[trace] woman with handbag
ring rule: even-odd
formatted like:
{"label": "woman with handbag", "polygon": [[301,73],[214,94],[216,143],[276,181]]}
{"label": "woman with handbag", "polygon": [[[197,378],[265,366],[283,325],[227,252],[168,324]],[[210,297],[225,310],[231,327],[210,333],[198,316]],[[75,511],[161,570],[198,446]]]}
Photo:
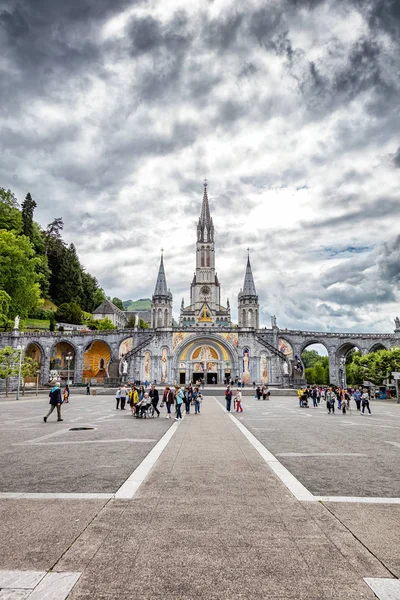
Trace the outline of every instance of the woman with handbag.
{"label": "woman with handbag", "polygon": [[176,386],[175,391],[176,412],[176,415],[175,420],[182,420],[181,407],[185,397],[183,392],[180,387],[181,386]]}

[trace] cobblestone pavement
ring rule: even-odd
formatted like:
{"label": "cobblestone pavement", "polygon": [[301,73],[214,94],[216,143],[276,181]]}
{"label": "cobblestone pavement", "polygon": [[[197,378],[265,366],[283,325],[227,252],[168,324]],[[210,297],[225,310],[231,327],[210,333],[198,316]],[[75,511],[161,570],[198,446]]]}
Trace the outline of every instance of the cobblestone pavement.
{"label": "cobblestone pavement", "polygon": [[[335,600],[376,598],[370,587],[375,580],[397,586],[399,573],[398,541],[399,505],[390,505],[337,502],[299,501],[282,482],[221,407],[222,399],[207,397],[202,404],[201,415],[185,417],[135,496],[131,500],[24,499],[0,498],[0,571],[32,570],[42,575],[50,569],[78,580],[71,591],[53,596],[54,600],[169,599],[200,599]],[[57,426],[71,425],[74,400],[64,410],[65,423],[54,423],[51,430],[40,423],[44,405],[32,402],[26,416],[32,421],[18,421],[12,405],[2,405],[0,427],[10,437],[1,450],[1,472],[15,450],[18,454],[13,470],[20,468],[25,475],[19,479],[20,488],[35,490],[34,474],[28,485],[24,482],[29,469],[37,469],[45,491],[46,471],[54,455],[70,459],[70,480],[61,472],[59,492],[70,488],[92,492],[106,489],[115,491],[130,469],[121,466],[120,454],[108,454],[118,438],[145,435],[159,441],[171,423],[161,418],[141,423],[121,415],[111,417],[110,399],[105,398],[99,415],[92,413],[83,422],[93,423],[94,418],[110,417],[99,421],[102,443],[91,443],[96,449],[94,456],[86,453],[87,444],[43,446],[12,446],[57,431]],[[324,427],[324,415],[298,416],[294,398],[274,400],[275,406],[246,399],[244,412],[240,419],[260,440],[260,434],[250,418],[269,419],[270,435],[262,440],[273,454],[326,454],[329,430],[341,447],[334,450],[340,461],[357,427],[340,425],[341,415],[333,418],[338,422]],[[284,463],[306,487],[318,477],[311,478],[289,462]],[[123,452],[129,456],[131,471],[138,462],[128,453],[137,446],[143,448],[144,444],[127,442]],[[334,468],[328,468],[333,491],[342,483]],[[364,448],[351,449],[351,454],[368,454],[371,446],[364,441]],[[47,439],[46,444],[74,433],[70,431]],[[375,412],[398,410],[390,405],[381,405]],[[354,497],[360,488],[356,482],[347,489]],[[7,476],[17,490],[18,477]],[[56,489],[57,479],[55,470],[50,484]],[[40,433],[22,425],[27,423],[34,428],[41,426]],[[350,466],[365,458],[353,456]],[[33,450],[37,453],[33,462],[27,455]],[[388,495],[397,489],[386,484]],[[376,448],[393,438],[382,438]],[[105,475],[113,466],[118,474]],[[106,484],[100,487],[102,469]],[[96,401],[90,411],[102,405]],[[148,452],[154,442],[146,442]],[[323,488],[311,488],[314,494]],[[353,416],[360,421],[366,417]]]}

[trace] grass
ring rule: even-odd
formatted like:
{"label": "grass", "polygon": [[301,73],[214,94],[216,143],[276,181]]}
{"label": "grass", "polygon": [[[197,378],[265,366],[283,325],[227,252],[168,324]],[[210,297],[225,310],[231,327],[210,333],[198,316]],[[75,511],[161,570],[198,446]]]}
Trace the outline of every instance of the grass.
{"label": "grass", "polygon": [[50,325],[50,321],[49,320],[45,320],[29,318],[25,320],[25,328],[28,329],[34,329],[49,330]]}

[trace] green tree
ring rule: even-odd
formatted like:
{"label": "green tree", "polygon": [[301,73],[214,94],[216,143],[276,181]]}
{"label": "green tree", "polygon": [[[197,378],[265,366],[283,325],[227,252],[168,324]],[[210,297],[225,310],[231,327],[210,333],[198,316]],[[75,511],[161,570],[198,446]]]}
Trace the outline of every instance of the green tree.
{"label": "green tree", "polygon": [[105,297],[103,290],[99,287],[97,279],[93,276],[83,270],[81,274],[83,291],[82,296],[82,300],[81,305],[84,310],[91,313],[104,301]]}
{"label": "green tree", "polygon": [[0,350],[0,379],[5,379],[6,391],[6,397],[8,397],[9,391],[9,381],[11,377],[15,377],[18,373],[19,367],[20,351],[15,349],[9,346],[4,347],[6,348]]}
{"label": "green tree", "polygon": [[4,229],[9,231],[13,231],[17,234],[22,234],[23,225],[22,216],[15,196],[10,190],[6,190],[0,186],[0,229]]}
{"label": "green tree", "polygon": [[4,230],[0,232],[0,289],[4,290],[11,298],[11,304],[9,312],[9,316],[12,318],[18,314],[22,317],[26,317],[31,312],[36,309],[39,304],[40,296],[40,287],[39,285],[40,277],[36,270],[38,264],[38,260],[35,256],[33,248],[29,240],[24,236],[18,236],[13,232]]}
{"label": "green tree", "polygon": [[83,312],[79,305],[75,302],[68,303],[64,303],[58,306],[56,317],[58,322],[65,323],[75,324],[79,325],[83,323]]}
{"label": "green tree", "polygon": [[33,234],[33,217],[34,211],[37,205],[35,201],[32,198],[29,192],[26,197],[21,206],[22,211],[23,229],[23,234],[29,238],[32,242]]}
{"label": "green tree", "polygon": [[12,300],[10,296],[4,290],[0,290],[0,326],[5,330],[8,324],[8,317]]}
{"label": "green tree", "polygon": [[103,319],[101,319],[96,321],[98,330],[106,331],[107,330],[113,330],[118,329],[113,324],[111,320],[107,317]]}
{"label": "green tree", "polygon": [[50,321],[49,330],[53,332],[55,331],[56,323],[56,319],[54,314],[53,311],[50,311],[50,315],[49,319]]}
{"label": "green tree", "polygon": [[36,361],[30,357],[25,356],[22,363],[21,368],[21,374],[23,383],[22,390],[22,395],[25,395],[25,391],[26,381],[27,378],[32,378],[37,376],[37,370],[39,369],[39,365],[37,361]]}
{"label": "green tree", "polygon": [[400,371],[400,348],[395,347],[388,350],[382,350],[360,357],[360,372],[362,375],[363,380],[367,380],[372,382],[377,385],[381,385],[385,379],[390,378],[393,371]]}
{"label": "green tree", "polygon": [[117,297],[115,297],[112,299],[112,303],[118,308],[122,311],[124,310],[124,306],[123,305],[122,300]]}
{"label": "green tree", "polygon": [[305,368],[306,369],[309,367],[314,367],[316,363],[320,362],[321,358],[322,358],[320,354],[315,350],[304,350],[301,355],[301,358]]}
{"label": "green tree", "polygon": [[57,289],[54,298],[57,305],[59,304],[73,302],[81,303],[83,295],[82,274],[82,269],[74,245],[70,244],[68,248],[64,247],[61,258]]}
{"label": "green tree", "polygon": [[139,326],[141,329],[145,329],[149,328],[149,323],[145,321],[140,318],[139,321]]}
{"label": "green tree", "polygon": [[308,385],[309,384],[315,384],[316,382],[315,368],[313,367],[308,367],[306,368],[305,369],[305,377]]}

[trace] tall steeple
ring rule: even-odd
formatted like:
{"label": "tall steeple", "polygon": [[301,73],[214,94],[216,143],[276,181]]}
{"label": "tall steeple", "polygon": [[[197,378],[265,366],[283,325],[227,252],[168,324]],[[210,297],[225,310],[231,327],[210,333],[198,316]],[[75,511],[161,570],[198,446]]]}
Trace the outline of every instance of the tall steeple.
{"label": "tall steeple", "polygon": [[204,189],[202,205],[201,214],[199,220],[197,229],[198,233],[198,241],[205,243],[214,242],[214,230],[213,221],[211,217],[208,198],[207,189],[208,184],[206,178],[204,181]]}
{"label": "tall steeple", "polygon": [[163,258],[163,254],[162,252],[160,263],[158,275],[155,288],[154,295],[155,296],[166,296],[168,295],[168,291],[165,273]]}
{"label": "tall steeple", "polygon": [[162,251],[159,269],[155,288],[152,300],[152,328],[168,327],[172,327],[172,293],[168,290],[165,273],[163,257],[163,251]]}
{"label": "tall steeple", "polygon": [[243,294],[247,296],[257,296],[256,288],[255,287],[254,280],[251,267],[249,253],[248,254],[248,258],[245,275],[243,290]]}
{"label": "tall steeple", "polygon": [[248,250],[248,259],[245,274],[243,290],[241,290],[238,296],[238,305],[239,327],[249,327],[258,329],[259,325],[259,308],[258,297],[255,286],[250,262],[249,249]]}

